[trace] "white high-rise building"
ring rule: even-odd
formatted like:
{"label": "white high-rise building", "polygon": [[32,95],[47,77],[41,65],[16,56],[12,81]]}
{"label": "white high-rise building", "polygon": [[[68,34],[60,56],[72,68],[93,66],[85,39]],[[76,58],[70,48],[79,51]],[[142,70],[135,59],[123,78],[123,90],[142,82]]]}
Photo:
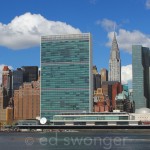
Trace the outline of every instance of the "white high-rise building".
{"label": "white high-rise building", "polygon": [[114,36],[113,38],[111,51],[109,63],[109,81],[116,81],[121,82],[121,65],[120,54],[117,41],[116,38],[116,36],[114,32]]}

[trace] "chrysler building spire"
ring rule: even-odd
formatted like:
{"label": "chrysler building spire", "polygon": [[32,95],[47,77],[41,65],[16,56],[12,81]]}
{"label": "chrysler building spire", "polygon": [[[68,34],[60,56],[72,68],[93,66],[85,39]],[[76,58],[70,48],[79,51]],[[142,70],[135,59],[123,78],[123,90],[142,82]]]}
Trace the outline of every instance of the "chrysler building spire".
{"label": "chrysler building spire", "polygon": [[109,81],[116,81],[121,82],[121,65],[120,54],[117,41],[115,32],[114,31],[114,35],[112,43],[110,58],[109,63]]}

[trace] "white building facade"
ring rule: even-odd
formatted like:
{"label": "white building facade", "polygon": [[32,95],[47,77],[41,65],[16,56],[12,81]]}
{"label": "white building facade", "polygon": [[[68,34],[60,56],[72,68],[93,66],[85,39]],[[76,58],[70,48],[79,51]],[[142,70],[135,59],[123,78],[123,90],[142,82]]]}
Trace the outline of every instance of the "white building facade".
{"label": "white building facade", "polygon": [[121,82],[121,65],[120,54],[117,41],[115,33],[114,32],[114,36],[113,38],[111,51],[109,63],[109,81],[116,81]]}

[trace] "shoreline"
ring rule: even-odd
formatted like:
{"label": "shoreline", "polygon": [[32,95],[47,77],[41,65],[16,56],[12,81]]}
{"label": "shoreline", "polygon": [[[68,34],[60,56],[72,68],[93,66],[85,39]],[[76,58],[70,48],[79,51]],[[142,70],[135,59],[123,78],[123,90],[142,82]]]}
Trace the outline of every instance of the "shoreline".
{"label": "shoreline", "polygon": [[150,129],[90,129],[92,130],[84,129],[79,129],[65,130],[61,130],[57,129],[59,130],[51,130],[47,131],[49,130],[38,131],[34,130],[36,131],[28,131],[30,130],[24,131],[20,131],[22,130],[16,131],[7,130],[3,131],[0,131],[0,133],[7,133],[5,134],[12,133],[57,133],[55,132],[60,133],[73,133],[77,132],[75,133],[88,132],[86,133],[91,132],[95,133],[93,132],[108,133],[135,133],[133,134],[137,133],[150,134]]}

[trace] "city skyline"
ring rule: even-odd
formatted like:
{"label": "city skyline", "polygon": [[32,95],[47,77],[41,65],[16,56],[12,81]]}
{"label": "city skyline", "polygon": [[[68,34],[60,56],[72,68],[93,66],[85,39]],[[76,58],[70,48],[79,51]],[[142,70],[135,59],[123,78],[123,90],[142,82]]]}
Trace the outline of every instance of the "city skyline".
{"label": "city skyline", "polygon": [[[110,1],[98,0],[89,0],[75,1],[71,2],[68,0],[62,1],[64,2],[58,0],[49,2],[50,1],[38,1],[34,0],[30,2],[26,0],[21,1],[17,0],[11,1],[5,0],[0,7],[1,12],[0,17],[0,32],[1,36],[0,43],[0,49],[1,55],[0,64],[0,68],[2,68],[3,64],[7,65],[11,68],[15,69],[21,66],[31,66],[36,65],[40,67],[40,36],[44,34],[61,34],[72,33],[89,32],[92,34],[93,42],[93,65],[97,66],[99,73],[101,68],[105,68],[108,69],[108,64],[110,55],[111,45],[114,29],[114,24],[116,27],[116,36],[118,43],[120,51],[122,63],[122,79],[123,83],[131,79],[132,68],[131,51],[132,44],[142,44],[142,46],[149,46],[149,41],[150,41],[148,28],[145,27],[150,25],[149,21],[144,19],[149,17],[150,5],[149,0],[138,0],[134,1],[130,0],[125,0],[120,2],[119,0]],[[8,6],[8,2],[11,7],[10,10]]]}

